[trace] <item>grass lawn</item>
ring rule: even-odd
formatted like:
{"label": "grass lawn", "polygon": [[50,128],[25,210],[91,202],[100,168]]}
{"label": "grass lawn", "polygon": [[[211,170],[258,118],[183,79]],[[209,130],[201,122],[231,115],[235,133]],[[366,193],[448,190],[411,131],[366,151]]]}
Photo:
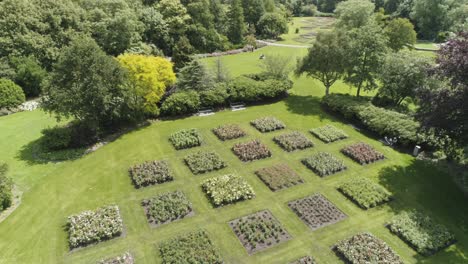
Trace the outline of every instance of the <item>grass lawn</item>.
{"label": "grass lawn", "polygon": [[[333,24],[335,20],[334,18],[326,17],[294,17],[289,24],[289,32],[281,36],[282,40],[281,40],[276,43],[287,44],[302,45],[311,44],[315,38],[316,34],[321,30],[329,30]],[[300,29],[298,33],[296,33],[296,29]]]}
{"label": "grass lawn", "polygon": [[[310,79],[298,78],[288,99],[270,104],[250,107],[246,110],[236,112],[224,111],[208,117],[191,117],[156,122],[147,127],[129,133],[89,155],[77,160],[58,163],[41,163],[33,160],[26,146],[40,136],[40,130],[55,123],[54,119],[39,111],[20,113],[0,118],[0,159],[10,163],[11,175],[24,193],[21,206],[0,225],[0,263],[91,263],[129,251],[134,255],[137,263],[161,263],[158,244],[181,234],[204,229],[226,263],[286,263],[307,255],[312,256],[320,263],[342,263],[330,248],[339,241],[361,232],[370,232],[387,243],[408,263],[468,263],[468,205],[465,198],[445,172],[385,146],[321,110],[319,102],[325,91],[318,82]],[[395,214],[412,207],[421,210],[449,228],[455,234],[458,243],[431,257],[420,256],[384,226]],[[67,216],[111,204],[119,205],[124,225],[124,236],[70,252],[64,227]],[[228,224],[231,220],[263,210],[269,210],[291,236],[291,239],[249,256]],[[184,192],[193,205],[194,215],[153,229],[148,223],[140,201],[175,190]],[[200,186],[206,179],[231,173],[242,176],[257,194],[255,198],[232,205],[216,208],[212,206]],[[322,194],[347,216],[343,221],[312,231],[288,206],[288,202],[306,197],[316,193]],[[347,199],[336,189],[343,180],[352,176],[367,177],[382,185],[393,193],[394,200],[384,205],[364,211]],[[128,167],[148,160],[168,160],[174,176],[174,181],[135,190],[128,173]],[[305,182],[273,193],[255,174],[256,170],[284,162],[297,173]],[[234,75],[259,71],[258,58],[261,53],[280,53],[295,57],[305,54],[305,49],[269,47],[256,52],[224,57],[223,60]],[[348,170],[323,178],[318,176],[301,164],[301,159],[318,152],[328,152],[345,161]],[[198,150],[215,151],[227,164],[227,168],[194,176],[184,163],[183,157]],[[341,148],[360,141],[366,142],[385,155],[386,159],[363,167],[340,153]],[[243,164],[230,149],[236,143],[249,141],[257,138],[273,152],[272,157]],[[315,143],[315,147],[293,152],[286,152],[273,142],[272,137],[295,130],[300,131]],[[176,151],[168,140],[169,134],[185,128],[197,128],[205,140],[201,147]],[[348,134],[349,138],[327,145],[310,134],[309,129],[331,124]],[[287,129],[262,134],[250,125],[248,121],[265,116],[274,116],[285,123]],[[228,123],[239,124],[247,133],[246,137],[221,142],[210,130]],[[332,92],[355,92],[341,82],[332,87]],[[214,59],[209,59],[208,64],[214,63]]]}

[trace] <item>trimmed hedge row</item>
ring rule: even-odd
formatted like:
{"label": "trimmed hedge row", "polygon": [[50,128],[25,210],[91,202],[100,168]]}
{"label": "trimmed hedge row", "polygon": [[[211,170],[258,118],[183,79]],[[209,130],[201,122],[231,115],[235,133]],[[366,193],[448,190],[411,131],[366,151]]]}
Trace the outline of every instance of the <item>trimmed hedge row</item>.
{"label": "trimmed hedge row", "polygon": [[13,201],[13,194],[12,192],[13,184],[12,180],[8,177],[7,176],[8,167],[6,163],[0,163],[0,212],[10,207]]}

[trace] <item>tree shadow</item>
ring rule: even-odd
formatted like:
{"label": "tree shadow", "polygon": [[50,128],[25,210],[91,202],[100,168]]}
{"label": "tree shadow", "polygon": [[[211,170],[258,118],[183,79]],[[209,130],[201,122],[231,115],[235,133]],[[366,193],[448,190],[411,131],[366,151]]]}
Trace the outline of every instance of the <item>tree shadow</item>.
{"label": "tree shadow", "polygon": [[292,113],[306,116],[311,115],[318,116],[321,120],[327,118],[333,119],[333,117],[325,114],[322,109],[320,103],[322,98],[311,96],[306,96],[291,94],[285,101],[288,111]]}
{"label": "tree shadow", "polygon": [[41,137],[23,146],[18,153],[17,158],[27,162],[28,165],[32,165],[45,164],[51,162],[61,162],[66,161],[75,160],[83,156],[86,152],[86,148],[72,149],[68,149],[56,151],[49,151],[44,148],[42,142]]}

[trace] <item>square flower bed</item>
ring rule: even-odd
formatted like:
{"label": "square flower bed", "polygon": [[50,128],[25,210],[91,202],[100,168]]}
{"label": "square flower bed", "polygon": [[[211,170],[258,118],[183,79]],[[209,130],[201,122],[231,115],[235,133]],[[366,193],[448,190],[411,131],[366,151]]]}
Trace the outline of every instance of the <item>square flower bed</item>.
{"label": "square flower bed", "polygon": [[293,170],[286,164],[278,164],[260,169],[255,172],[258,177],[273,191],[277,191],[283,189],[291,187],[298,184],[303,183],[303,179]]}
{"label": "square flower bed", "polygon": [[348,217],[332,203],[330,201],[320,194],[316,194],[311,196],[289,202],[288,205],[298,216],[304,222],[313,230],[336,223]]}
{"label": "square flower bed", "polygon": [[255,194],[252,187],[242,177],[235,175],[223,175],[205,180],[202,185],[204,191],[215,206],[219,206],[234,203],[238,201],[251,199],[255,197]]}
{"label": "square flower bed", "polygon": [[331,125],[328,125],[321,127],[310,130],[311,133],[321,140],[326,143],[329,143],[348,138],[348,135],[342,130],[335,127]]}
{"label": "square flower bed", "polygon": [[220,126],[212,130],[213,132],[219,139],[224,141],[227,140],[235,139],[240,138],[246,136],[246,132],[238,125],[234,124],[226,124],[228,125]]}
{"label": "square flower bed", "polygon": [[201,263],[220,264],[224,263],[218,251],[210,239],[205,231],[201,230],[184,234],[163,242],[160,244],[159,249],[163,264],[184,263]]}
{"label": "square flower bed", "polygon": [[407,243],[419,253],[422,255],[427,256],[434,254],[454,243],[455,243],[455,236],[444,226],[435,222],[428,216],[416,211],[409,212],[403,212],[393,218],[390,222],[388,226],[389,229]]}
{"label": "square flower bed", "polygon": [[368,209],[379,205],[389,201],[391,198],[391,194],[389,191],[379,184],[378,184],[367,178],[361,177],[356,177],[345,180],[338,188],[338,190],[354,202],[359,206],[364,209]]}
{"label": "square flower bed", "polygon": [[281,147],[285,150],[289,152],[296,150],[300,150],[308,148],[313,147],[313,143],[306,136],[301,133],[297,131],[292,131],[294,132],[287,133],[274,137],[273,140]]}
{"label": "square flower bed", "polygon": [[256,119],[250,122],[252,126],[253,126],[258,130],[263,133],[269,132],[277,130],[284,129],[285,127],[284,123],[281,121],[273,117],[266,117],[262,118]]}
{"label": "square flower bed", "polygon": [[123,254],[123,255],[112,258],[102,260],[97,264],[135,264],[133,256],[128,252],[127,252]]}
{"label": "square flower bed", "polygon": [[373,263],[404,264],[399,256],[382,240],[369,233],[360,233],[338,243],[335,247],[337,252],[345,259],[350,263],[354,264]]}
{"label": "square flower bed", "polygon": [[122,234],[123,230],[123,222],[120,215],[119,208],[116,206],[108,206],[106,207],[99,208],[93,211],[84,211],[76,215],[69,216],[67,225],[69,236],[69,242],[71,249],[84,246],[113,238]]}
{"label": "square flower bed", "polygon": [[174,191],[176,192],[165,193],[152,198],[143,200],[142,205],[144,208],[148,222],[152,225],[156,226],[178,220],[186,217],[193,214],[193,210],[192,203],[188,200],[183,192],[179,191]]}
{"label": "square flower bed", "polygon": [[138,188],[151,185],[158,184],[173,180],[172,174],[166,161],[149,161],[144,163],[134,166],[129,169],[130,176],[135,186]]}
{"label": "square flower bed", "polygon": [[290,264],[317,264],[319,263],[315,261],[314,258],[313,258],[309,256],[304,256],[306,257],[303,257],[294,261],[289,263]]}
{"label": "square flower bed", "polygon": [[170,135],[169,139],[170,141],[177,150],[185,149],[200,146],[202,142],[202,138],[197,129],[184,129],[179,131],[178,131]]}
{"label": "square flower bed", "polygon": [[266,158],[270,157],[272,154],[268,147],[262,143],[258,140],[253,140],[253,141],[242,143],[235,144],[232,149],[232,150],[237,157],[242,161],[247,162]]}
{"label": "square flower bed", "polygon": [[199,151],[189,155],[184,158],[185,163],[194,174],[199,174],[208,172],[221,169],[227,166],[225,162],[224,162],[216,152],[209,152]]}
{"label": "square flower bed", "polygon": [[249,254],[266,249],[282,242],[289,240],[291,237],[269,210],[265,210],[236,219],[229,222],[230,226],[238,238]]}
{"label": "square flower bed", "polygon": [[385,158],[383,154],[377,151],[371,146],[365,143],[360,142],[362,143],[357,143],[349,146],[341,150],[343,154],[344,154],[362,165],[369,164]]}
{"label": "square flower bed", "polygon": [[302,161],[303,164],[317,174],[322,177],[334,174],[347,169],[343,161],[328,153],[324,152],[321,152],[305,158]]}

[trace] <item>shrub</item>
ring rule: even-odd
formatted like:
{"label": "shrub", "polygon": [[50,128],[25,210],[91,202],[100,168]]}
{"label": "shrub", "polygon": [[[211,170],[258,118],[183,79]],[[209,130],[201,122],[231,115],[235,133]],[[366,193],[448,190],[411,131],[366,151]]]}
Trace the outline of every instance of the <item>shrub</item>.
{"label": "shrub", "polygon": [[171,135],[169,139],[173,145],[177,150],[195,147],[201,145],[202,141],[201,135],[199,134],[198,130],[194,129],[184,129],[171,134]]}
{"label": "shrub", "polygon": [[150,224],[157,225],[163,224],[174,221],[178,219],[181,219],[192,213],[193,208],[191,203],[186,197],[184,193],[180,191],[174,191],[176,192],[167,193],[159,195],[150,199],[146,199],[142,201],[142,206],[144,207],[147,218]]}
{"label": "shrub", "polygon": [[0,212],[1,212],[11,206],[13,201],[13,195],[12,191],[13,187],[13,181],[8,177],[7,176],[8,168],[7,164],[3,163],[0,163]]}
{"label": "shrub", "polygon": [[55,151],[69,149],[86,147],[91,145],[95,143],[99,140],[98,135],[98,131],[90,125],[84,122],[74,121],[64,126],[57,126],[50,128],[44,129],[40,132],[43,134],[40,140],[42,145],[46,150]]}
{"label": "shrub", "polygon": [[246,135],[245,131],[238,125],[234,124],[227,124],[229,125],[220,126],[212,130],[215,135],[221,140],[227,140],[236,139],[242,137]]}
{"label": "shrub", "polygon": [[435,222],[428,216],[416,211],[411,212],[403,212],[393,218],[388,225],[389,229],[400,237],[410,245],[419,253],[423,255],[431,255],[455,242],[454,236],[446,227]]}
{"label": "shrub", "polygon": [[309,256],[304,256],[306,257],[303,257],[294,261],[289,263],[290,264],[317,264],[317,263],[314,258],[313,258]]}
{"label": "shrub", "polygon": [[135,186],[138,188],[151,185],[158,184],[173,180],[172,174],[166,161],[149,161],[144,163],[134,166],[129,169],[130,176]]}
{"label": "shrub", "polygon": [[348,138],[348,135],[343,131],[331,125],[327,125],[322,127],[321,127],[310,130],[310,132],[318,138],[326,143],[329,143]]}
{"label": "shrub", "polygon": [[223,176],[216,177],[203,181],[202,187],[205,192],[208,196],[211,201],[215,206],[219,206],[234,203],[238,201],[250,199],[254,198],[255,194],[252,188],[242,177],[235,175],[225,175]]}
{"label": "shrub", "polygon": [[201,105],[205,107],[212,107],[221,106],[225,105],[229,97],[229,95],[225,86],[221,84],[218,84],[215,88],[207,90],[202,91],[199,93],[201,102]]}
{"label": "shrub", "polygon": [[30,56],[31,57],[13,57],[11,61],[13,65],[16,72],[14,77],[14,81],[22,88],[24,92],[27,97],[35,97],[40,95],[41,91],[41,86],[42,82],[47,75],[47,71],[41,67],[38,61],[34,57]]}
{"label": "shrub", "polygon": [[162,259],[162,264],[183,263],[199,263],[222,264],[223,261],[217,250],[205,231],[201,230],[200,231],[192,232],[181,235],[167,241],[162,242],[159,247],[159,251]]}
{"label": "shrub", "polygon": [[347,169],[343,161],[328,153],[324,152],[320,152],[302,160],[302,163],[317,174],[322,177],[336,173]]}
{"label": "shrub", "polygon": [[362,143],[358,143],[354,144],[342,149],[341,152],[355,161],[363,165],[372,163],[385,158],[383,154],[377,151],[371,146],[367,144],[360,142]]}
{"label": "shrub", "polygon": [[355,177],[350,179],[345,180],[338,188],[338,190],[358,204],[361,208],[368,209],[377,206],[390,200],[391,198],[391,193],[382,186],[376,183],[369,179],[362,177]]}
{"label": "shrub", "polygon": [[216,152],[206,152],[200,151],[189,155],[184,158],[185,163],[194,174],[199,174],[221,169],[227,166],[226,164],[220,157]]}
{"label": "shrub", "polygon": [[293,170],[289,166],[285,164],[278,164],[273,166],[260,169],[255,172],[256,175],[273,191],[275,191],[291,187],[295,185],[303,182],[302,178]]}
{"label": "shrub", "polygon": [[284,129],[285,127],[284,123],[277,119],[273,117],[265,117],[263,118],[255,119],[250,122],[252,126],[253,126],[262,133],[269,132],[277,130]]}
{"label": "shrub", "polygon": [[99,261],[98,264],[134,264],[135,262],[133,256],[128,252],[127,252],[123,254],[123,255],[112,258],[107,259]]}
{"label": "shrub", "polygon": [[200,107],[201,103],[200,101],[200,97],[198,93],[194,91],[186,91],[182,92],[178,92],[171,95],[164,101],[161,107],[161,113],[165,115],[182,115],[194,113],[198,111]]}
{"label": "shrub", "polygon": [[25,100],[25,95],[21,87],[20,87],[10,80],[2,78],[0,78],[0,108],[6,108],[8,109],[17,107],[22,104]]}
{"label": "shrub", "polygon": [[68,221],[69,243],[71,248],[74,248],[87,245],[109,239],[120,235],[123,230],[123,225],[118,206],[108,206],[106,207],[99,208],[94,211],[84,211],[79,214],[70,216],[68,217]]}
{"label": "shrub", "polygon": [[71,144],[72,136],[71,132],[73,132],[68,127],[60,126],[55,126],[57,127],[43,129],[41,132],[42,134],[41,142],[44,147],[49,150],[62,150],[68,148]]}
{"label": "shrub", "polygon": [[289,89],[293,86],[290,80],[279,80],[275,79],[259,80],[255,80],[246,76],[240,76],[233,79],[229,84],[229,94],[232,101],[257,102],[268,99],[272,99],[277,98],[286,94]]}
{"label": "shrub", "polygon": [[273,140],[285,150],[289,152],[296,150],[300,150],[308,148],[313,147],[313,143],[306,136],[301,133],[297,131],[292,131],[294,132],[287,133],[274,137]]}
{"label": "shrub", "polygon": [[259,140],[254,140],[249,142],[235,144],[232,149],[235,155],[241,160],[245,162],[257,160],[266,158],[272,156],[271,152],[266,145],[262,144]]}

